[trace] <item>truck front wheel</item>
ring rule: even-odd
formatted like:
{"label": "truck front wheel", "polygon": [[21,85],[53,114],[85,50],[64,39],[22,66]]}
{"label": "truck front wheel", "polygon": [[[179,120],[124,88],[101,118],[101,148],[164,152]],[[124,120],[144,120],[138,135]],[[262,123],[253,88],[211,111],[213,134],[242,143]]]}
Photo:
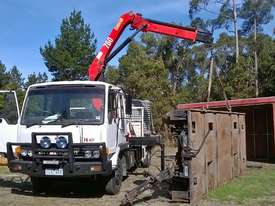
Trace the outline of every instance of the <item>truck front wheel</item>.
{"label": "truck front wheel", "polygon": [[118,159],[118,166],[116,170],[115,170],[110,178],[110,180],[109,178],[105,187],[105,190],[107,194],[114,195],[118,193],[119,193],[121,186],[123,178],[123,168],[122,164],[121,159]]}

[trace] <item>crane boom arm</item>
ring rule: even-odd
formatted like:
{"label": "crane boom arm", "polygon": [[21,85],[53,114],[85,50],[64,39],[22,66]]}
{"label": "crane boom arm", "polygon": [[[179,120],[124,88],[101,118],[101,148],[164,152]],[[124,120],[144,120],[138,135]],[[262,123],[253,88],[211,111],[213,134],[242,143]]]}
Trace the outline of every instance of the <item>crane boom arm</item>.
{"label": "crane boom arm", "polygon": [[[184,27],[168,23],[160,22],[155,20],[147,19],[143,18],[141,14],[136,13],[132,12],[129,12],[122,15],[119,19],[117,23],[107,38],[104,43],[100,50],[89,67],[89,80],[97,80],[100,76],[104,69],[107,63],[107,59],[110,60],[109,56],[116,43],[123,32],[128,25],[131,25],[131,28],[137,30],[133,36],[134,37],[139,31],[146,32],[152,32],[172,36],[183,39],[187,40],[191,40],[192,42],[199,41],[197,42],[212,43],[212,37],[210,32],[204,31],[199,30],[195,28],[189,27]],[[129,38],[123,43],[123,47],[128,44],[132,40]],[[118,53],[117,51],[113,53]]]}

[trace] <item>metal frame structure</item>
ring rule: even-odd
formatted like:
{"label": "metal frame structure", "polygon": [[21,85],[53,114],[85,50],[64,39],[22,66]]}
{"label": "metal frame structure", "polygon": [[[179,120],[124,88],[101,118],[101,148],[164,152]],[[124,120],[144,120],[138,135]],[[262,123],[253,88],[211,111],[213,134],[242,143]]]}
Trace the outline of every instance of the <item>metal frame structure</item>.
{"label": "metal frame structure", "polygon": [[[127,45],[128,45],[139,32],[152,32],[176,37],[194,42],[196,41],[206,43],[210,43],[213,41],[212,34],[209,32],[190,27],[185,27],[173,24],[158,21],[150,19],[143,18],[141,14],[130,11],[120,16],[119,20],[109,35],[98,53],[92,62],[89,67],[89,80],[98,80],[102,74],[107,63],[118,53]],[[131,28],[136,31],[121,44],[117,49],[112,52],[112,50],[123,32],[128,25],[131,25]]]}

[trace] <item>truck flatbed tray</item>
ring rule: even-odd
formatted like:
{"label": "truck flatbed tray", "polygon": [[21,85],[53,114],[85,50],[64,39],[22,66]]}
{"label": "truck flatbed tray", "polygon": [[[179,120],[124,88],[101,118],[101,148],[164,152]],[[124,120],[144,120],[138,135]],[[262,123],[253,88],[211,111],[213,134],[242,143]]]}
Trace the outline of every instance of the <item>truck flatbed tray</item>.
{"label": "truck flatbed tray", "polygon": [[160,145],[163,144],[162,139],[160,135],[153,135],[155,136],[141,137],[133,137],[129,139],[129,142],[130,146],[139,146],[143,145],[150,146]]}

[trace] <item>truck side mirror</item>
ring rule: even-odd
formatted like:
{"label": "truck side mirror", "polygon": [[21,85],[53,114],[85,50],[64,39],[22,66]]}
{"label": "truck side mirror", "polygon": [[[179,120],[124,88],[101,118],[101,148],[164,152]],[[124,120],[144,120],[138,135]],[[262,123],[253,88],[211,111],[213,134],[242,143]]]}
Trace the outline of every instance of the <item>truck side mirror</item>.
{"label": "truck side mirror", "polygon": [[132,96],[127,94],[126,97],[126,113],[127,115],[131,115],[132,113]]}

